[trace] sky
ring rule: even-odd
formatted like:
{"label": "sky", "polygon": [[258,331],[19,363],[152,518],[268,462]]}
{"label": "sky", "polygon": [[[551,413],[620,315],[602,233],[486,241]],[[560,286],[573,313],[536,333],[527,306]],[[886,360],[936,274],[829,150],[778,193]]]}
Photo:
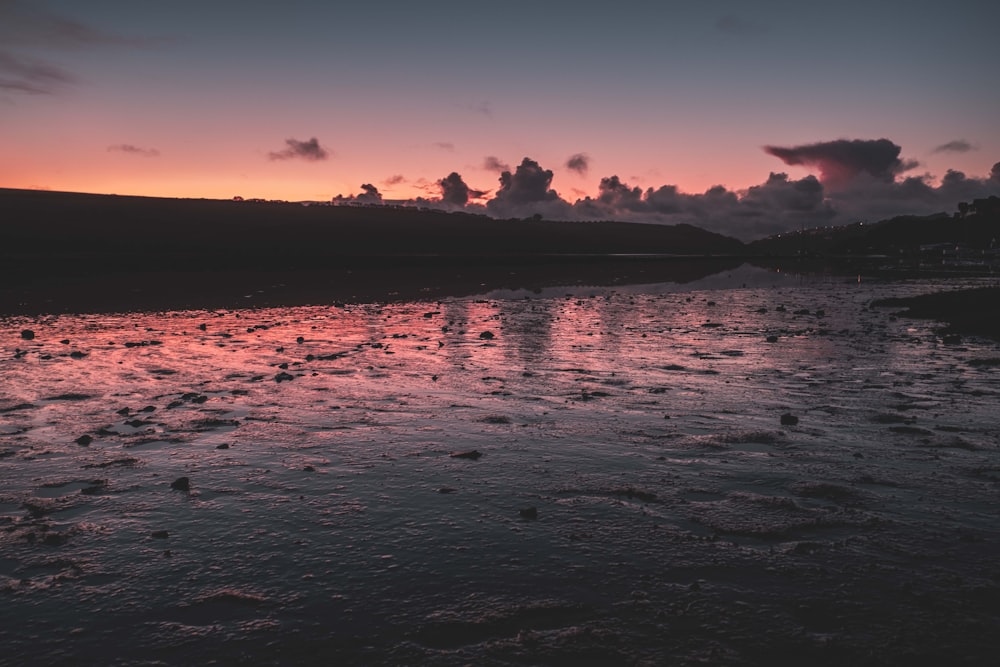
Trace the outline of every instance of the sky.
{"label": "sky", "polygon": [[256,1],[0,0],[0,187],[177,197],[395,201],[502,216],[688,223],[747,239],[803,227],[954,210],[958,201],[1000,193],[1000,102],[996,45],[1000,35],[1000,4],[978,1],[788,2],[620,2],[595,7],[558,0],[502,3],[373,1],[349,4],[314,0]]}

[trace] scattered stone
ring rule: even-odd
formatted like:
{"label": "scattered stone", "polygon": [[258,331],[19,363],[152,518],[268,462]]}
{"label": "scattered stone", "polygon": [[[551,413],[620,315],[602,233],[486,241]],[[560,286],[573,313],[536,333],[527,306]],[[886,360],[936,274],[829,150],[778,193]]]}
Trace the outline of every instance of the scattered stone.
{"label": "scattered stone", "polygon": [[626,488],[613,491],[614,495],[623,495],[630,499],[637,499],[645,503],[655,502],[657,497],[655,493],[642,491],[631,487]]}
{"label": "scattered stone", "polygon": [[207,329],[207,324],[203,323],[201,324],[199,324],[198,328],[202,331],[206,331]]}
{"label": "scattered stone", "polygon": [[484,332],[480,333],[479,338],[485,340],[491,340],[495,338],[495,334],[494,334],[490,331],[482,331]]}
{"label": "scattered stone", "polygon": [[72,351],[69,356],[72,358],[77,359],[81,359],[88,355],[87,354],[83,352],[79,351]]}
{"label": "scattered stone", "polygon": [[129,407],[124,407],[115,412],[117,413],[116,414],[123,416],[127,416],[129,415],[131,411]]}
{"label": "scattered stone", "polygon": [[140,410],[138,411],[145,413],[150,413],[155,411],[157,407],[150,405],[146,406]]}
{"label": "scattered stone", "polygon": [[81,446],[89,446],[93,441],[93,437],[87,434],[85,434],[75,439],[75,443]]}
{"label": "scattered stone", "polygon": [[796,426],[799,422],[799,418],[796,416],[789,413],[785,413],[780,417],[780,421],[781,425],[786,426]]}
{"label": "scattered stone", "polygon": [[521,518],[528,520],[534,520],[538,518],[538,511],[534,506],[518,510]]}
{"label": "scattered stone", "polygon": [[290,381],[295,379],[295,376],[285,372],[281,372],[274,376],[274,380],[278,383],[285,381]]}
{"label": "scattered stone", "polygon": [[27,340],[33,340],[35,336],[34,332],[30,329],[22,330],[20,334],[22,339]]}
{"label": "scattered stone", "polygon": [[151,537],[157,539],[167,539],[169,536],[169,532],[165,530],[158,530],[151,533]]}
{"label": "scattered stone", "polygon": [[311,465],[307,465],[302,469],[306,472],[315,472],[315,467]]}
{"label": "scattered stone", "polygon": [[509,418],[505,416],[501,415],[491,415],[485,417],[480,420],[482,423],[493,424],[509,424],[511,423]]}
{"label": "scattered stone", "polygon": [[305,342],[305,341],[304,337],[300,336],[296,338],[296,342],[299,344],[301,344]]}
{"label": "scattered stone", "polygon": [[770,335],[766,337],[766,342],[770,343],[774,343],[778,342],[779,338],[777,335]]}
{"label": "scattered stone", "polygon": [[482,455],[481,453],[476,450],[467,450],[469,451],[454,452],[450,454],[450,458],[458,458],[474,460],[478,460]]}
{"label": "scattered stone", "polygon": [[441,487],[436,490],[440,494],[448,494],[453,493],[457,490],[455,489],[450,487],[444,486],[446,487]]}
{"label": "scattered stone", "polygon": [[178,478],[171,483],[171,489],[188,492],[190,489],[190,481],[188,477],[184,476]]}
{"label": "scattered stone", "polygon": [[68,541],[68,536],[62,533],[48,532],[42,540],[42,543],[49,546],[60,546],[64,544]]}
{"label": "scattered stone", "polygon": [[230,448],[230,445],[226,443],[219,444],[221,445],[216,446],[216,449],[221,450],[225,450]]}

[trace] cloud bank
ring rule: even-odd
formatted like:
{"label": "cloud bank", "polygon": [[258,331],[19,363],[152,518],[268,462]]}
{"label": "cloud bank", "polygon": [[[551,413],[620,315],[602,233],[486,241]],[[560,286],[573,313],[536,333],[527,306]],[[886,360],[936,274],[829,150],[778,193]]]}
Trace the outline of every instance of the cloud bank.
{"label": "cloud bank", "polygon": [[[716,185],[702,193],[684,193],[675,184],[643,188],[625,183],[617,174],[601,178],[597,194],[568,201],[554,187],[555,173],[526,156],[514,170],[495,156],[486,157],[484,169],[500,171],[497,189],[484,205],[474,200],[485,198],[489,192],[471,188],[457,171],[435,182],[440,198],[422,198],[392,203],[486,214],[496,218],[530,218],[536,216],[558,220],[612,220],[661,224],[689,224],[747,241],[798,229],[879,220],[900,215],[921,215],[955,211],[958,203],[1000,194],[1000,161],[983,177],[971,177],[959,171],[949,170],[938,182],[931,175],[904,176],[916,163],[900,157],[902,148],[889,140],[840,139],[790,147],[768,146],[763,150],[789,165],[813,167],[818,173],[796,179],[783,172],[773,172],[761,183],[739,191]],[[337,196],[332,202],[357,204],[382,202],[363,185],[364,194],[349,197]],[[564,169],[577,173],[590,164],[584,153],[567,160]],[[584,159],[574,164],[575,157]]]}
{"label": "cloud bank", "polygon": [[301,141],[294,139],[287,139],[285,143],[287,146],[284,150],[268,153],[268,158],[273,161],[276,161],[300,158],[309,161],[320,161],[328,159],[329,155],[328,151],[320,146],[317,138],[313,137],[306,141]]}

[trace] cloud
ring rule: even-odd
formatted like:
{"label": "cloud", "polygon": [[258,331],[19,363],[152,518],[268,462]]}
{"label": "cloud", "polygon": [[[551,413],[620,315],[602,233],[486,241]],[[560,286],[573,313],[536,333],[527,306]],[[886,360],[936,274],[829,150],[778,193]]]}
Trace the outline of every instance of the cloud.
{"label": "cloud", "polygon": [[268,153],[269,160],[284,160],[296,158],[300,158],[309,161],[319,161],[328,159],[329,153],[319,145],[318,139],[314,137],[306,141],[299,141],[295,139],[287,139],[285,143],[288,146],[284,150]]}
{"label": "cloud", "polygon": [[383,184],[387,186],[391,186],[398,185],[407,181],[403,175],[398,174],[390,177],[384,180]]}
{"label": "cloud", "polygon": [[843,139],[789,147],[765,146],[764,151],[780,159],[789,166],[816,166],[820,172],[820,179],[825,186],[835,189],[847,187],[859,178],[865,177],[884,182],[891,182],[899,174],[918,166],[917,162],[899,160],[901,147],[885,138],[876,140],[851,140]]}
{"label": "cloud", "polygon": [[339,194],[332,198],[332,203],[336,205],[380,205],[384,203],[382,195],[375,186],[369,183],[360,185],[362,192],[356,195],[352,195],[346,196]]}
{"label": "cloud", "polygon": [[0,50],[0,91],[29,94],[53,94],[66,85],[78,82],[73,74],[34,52],[40,51],[76,51],[107,46],[134,46],[147,44],[150,40],[141,40],[110,34],[74,20],[63,18],[19,0],[0,0],[0,43],[4,48]]}
{"label": "cloud", "polygon": [[75,77],[67,71],[43,61],[21,57],[5,50],[0,50],[0,90],[31,94],[50,94],[56,91],[60,86],[76,82]]}
{"label": "cloud", "polygon": [[377,188],[371,184],[362,184],[360,187],[364,192],[356,197],[358,201],[373,203],[379,203],[382,201],[382,197]]}
{"label": "cloud", "polygon": [[433,145],[438,148],[451,152],[455,151],[455,145],[450,142],[435,142]]}
{"label": "cloud", "polygon": [[465,208],[471,198],[480,198],[486,195],[486,192],[472,189],[465,183],[460,174],[453,172],[437,182],[441,190],[441,203],[449,207]]}
{"label": "cloud", "polygon": [[[486,198],[490,193],[471,189],[457,171],[434,182],[416,182],[428,195],[407,201],[404,205],[483,213],[498,218],[528,218],[536,215],[555,220],[612,220],[658,224],[689,224],[747,241],[793,230],[879,220],[901,215],[922,215],[955,211],[958,203],[1000,194],[1000,161],[981,179],[950,169],[938,182],[930,175],[896,177],[908,164],[899,159],[900,147],[889,141],[842,140],[768,151],[789,163],[819,165],[822,178],[812,174],[796,180],[785,173],[771,172],[763,182],[737,191],[717,184],[701,193],[685,193],[672,183],[643,189],[629,184],[615,174],[601,179],[595,196],[575,191],[581,198],[570,204],[553,189],[554,173],[526,156],[514,171],[506,167],[498,177],[500,186],[484,205],[473,200]],[[383,203],[374,186],[364,185],[362,195],[334,198],[334,203]],[[487,167],[505,167],[496,157],[487,158]]]}
{"label": "cloud", "polygon": [[527,217],[535,215],[556,218],[564,218],[570,213],[570,204],[559,197],[558,193],[550,187],[553,179],[553,172],[542,168],[535,160],[525,157],[513,173],[508,170],[502,172],[499,179],[500,185],[493,199],[487,202],[487,209],[490,213],[499,217]]}
{"label": "cloud", "polygon": [[136,155],[144,157],[158,157],[161,153],[155,149],[148,149],[139,147],[129,144],[119,144],[110,146],[106,149],[110,152],[119,152]]}
{"label": "cloud", "polygon": [[976,150],[976,147],[964,140],[953,140],[938,146],[933,149],[933,153],[951,152],[964,153]]}
{"label": "cloud", "polygon": [[781,173],[772,173],[766,182],[738,193],[717,185],[700,194],[683,193],[673,184],[644,190],[627,185],[617,176],[606,177],[601,180],[597,197],[578,200],[573,206],[574,216],[586,219],[607,219],[638,222],[673,224],[690,224],[745,240],[761,237],[801,227],[827,224],[835,215],[825,201],[822,183],[812,175],[796,181]]}
{"label": "cloud", "polygon": [[577,153],[568,158],[565,166],[568,169],[582,175],[586,174],[589,168],[589,156],[584,153]]}
{"label": "cloud", "polygon": [[484,160],[483,165],[483,169],[490,171],[499,171],[501,172],[510,170],[510,166],[495,156],[487,156]]}

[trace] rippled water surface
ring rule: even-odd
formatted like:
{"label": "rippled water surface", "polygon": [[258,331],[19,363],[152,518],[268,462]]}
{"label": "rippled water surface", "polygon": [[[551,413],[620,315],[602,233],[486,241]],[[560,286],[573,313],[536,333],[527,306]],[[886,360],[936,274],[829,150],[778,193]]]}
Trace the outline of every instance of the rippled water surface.
{"label": "rippled water surface", "polygon": [[807,659],[827,664],[946,659],[953,664],[988,664],[1000,625],[1000,419],[1000,347],[972,336],[945,343],[933,322],[900,319],[871,301],[972,284],[787,278],[747,273],[749,287],[701,284],[486,295],[452,300],[237,311],[63,316],[0,322],[0,664],[115,663],[381,664],[753,664]]}

